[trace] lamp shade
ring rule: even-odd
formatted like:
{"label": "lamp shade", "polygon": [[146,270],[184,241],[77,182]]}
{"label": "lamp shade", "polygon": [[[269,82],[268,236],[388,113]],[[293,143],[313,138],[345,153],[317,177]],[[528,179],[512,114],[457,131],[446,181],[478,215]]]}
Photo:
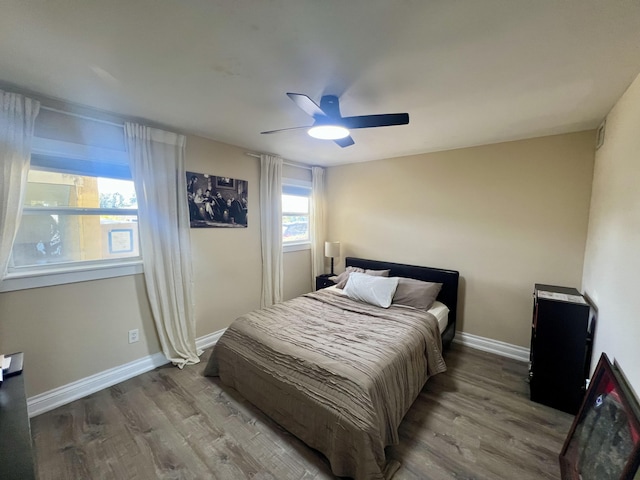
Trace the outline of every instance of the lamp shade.
{"label": "lamp shade", "polygon": [[340,242],[325,242],[325,257],[332,257],[330,258],[339,257],[340,255]]}

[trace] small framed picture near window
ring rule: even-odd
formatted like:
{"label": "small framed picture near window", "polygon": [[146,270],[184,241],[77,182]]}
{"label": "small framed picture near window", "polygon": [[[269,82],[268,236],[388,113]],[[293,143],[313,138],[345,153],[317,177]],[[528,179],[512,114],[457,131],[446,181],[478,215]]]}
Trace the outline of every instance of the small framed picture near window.
{"label": "small framed picture near window", "polygon": [[603,352],[596,368],[584,401],[573,423],[560,455],[561,476],[563,480],[633,480],[636,476],[640,462],[640,432],[639,407],[634,395],[617,365],[612,365]]}
{"label": "small framed picture near window", "polygon": [[110,254],[119,254],[133,252],[133,229],[114,229],[109,231],[108,235],[109,251]]}

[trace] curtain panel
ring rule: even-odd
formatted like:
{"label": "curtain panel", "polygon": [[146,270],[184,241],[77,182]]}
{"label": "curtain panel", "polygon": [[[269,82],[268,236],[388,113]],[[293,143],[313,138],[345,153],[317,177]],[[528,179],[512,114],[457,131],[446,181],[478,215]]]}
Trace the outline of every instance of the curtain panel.
{"label": "curtain panel", "polygon": [[282,237],[282,158],[263,154],[259,157],[261,161],[260,180],[261,241],[262,261],[262,281],[261,306],[266,307],[283,301],[283,272]]}
{"label": "curtain panel", "polygon": [[40,106],[39,102],[21,95],[0,90],[0,243],[0,281],[5,277],[13,245],[19,226],[22,212],[28,173],[30,165],[31,147],[35,120],[38,114]]}
{"label": "curtain panel", "polygon": [[326,225],[325,214],[326,210],[325,187],[325,169],[320,167],[312,167],[312,191],[310,215],[311,245],[311,261],[312,285],[315,285],[315,280],[317,276],[325,273],[324,243],[326,238]]}
{"label": "curtain panel", "polygon": [[181,369],[184,365],[198,363],[201,352],[197,351],[195,340],[195,322],[193,296],[193,279],[186,186],[185,155],[185,136],[133,123],[125,123],[125,130],[130,164],[138,201],[140,241],[146,287],[157,331],[164,355]]}

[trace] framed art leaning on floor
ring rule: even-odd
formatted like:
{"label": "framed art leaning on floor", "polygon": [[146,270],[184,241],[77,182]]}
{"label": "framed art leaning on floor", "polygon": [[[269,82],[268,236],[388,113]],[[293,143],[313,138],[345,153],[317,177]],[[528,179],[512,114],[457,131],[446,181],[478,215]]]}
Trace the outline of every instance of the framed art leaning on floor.
{"label": "framed art leaning on floor", "polygon": [[584,401],[573,423],[560,455],[562,480],[632,480],[640,478],[638,467],[640,463],[640,409],[633,393],[617,365],[612,365],[604,352],[596,368]]}

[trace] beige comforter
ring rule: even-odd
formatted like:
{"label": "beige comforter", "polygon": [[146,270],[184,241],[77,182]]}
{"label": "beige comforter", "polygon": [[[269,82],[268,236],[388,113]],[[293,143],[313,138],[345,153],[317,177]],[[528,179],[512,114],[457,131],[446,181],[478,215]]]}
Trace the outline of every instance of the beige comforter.
{"label": "beige comforter", "polygon": [[400,465],[396,462],[386,465],[384,447],[398,442],[398,426],[429,376],[442,372],[446,367],[441,355],[441,338],[435,317],[425,312],[399,307],[384,309],[355,301],[331,291],[321,290],[265,309],[252,312],[237,319],[217,342],[205,371],[205,375],[216,375],[285,428],[328,458],[334,475],[366,479],[389,479]]}

